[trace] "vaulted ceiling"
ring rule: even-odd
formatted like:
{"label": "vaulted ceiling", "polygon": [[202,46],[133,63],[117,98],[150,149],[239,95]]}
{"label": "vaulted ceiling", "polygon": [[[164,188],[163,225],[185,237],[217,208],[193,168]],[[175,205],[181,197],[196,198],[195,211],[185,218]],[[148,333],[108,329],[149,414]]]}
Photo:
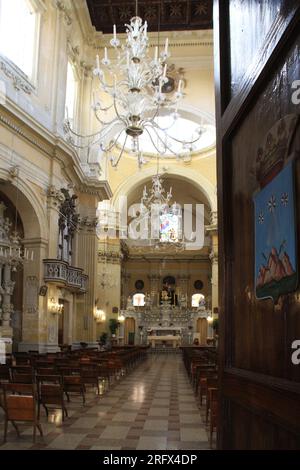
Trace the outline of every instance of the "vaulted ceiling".
{"label": "vaulted ceiling", "polygon": [[[143,20],[147,20],[150,31],[175,31],[205,29],[212,29],[212,21],[213,0],[140,0],[138,3],[138,14]],[[121,32],[125,32],[124,24],[129,22],[130,18],[135,16],[136,4],[136,0],[87,0],[88,7],[90,12],[92,23],[98,31],[105,33],[112,33],[112,25],[116,23],[117,29]]]}

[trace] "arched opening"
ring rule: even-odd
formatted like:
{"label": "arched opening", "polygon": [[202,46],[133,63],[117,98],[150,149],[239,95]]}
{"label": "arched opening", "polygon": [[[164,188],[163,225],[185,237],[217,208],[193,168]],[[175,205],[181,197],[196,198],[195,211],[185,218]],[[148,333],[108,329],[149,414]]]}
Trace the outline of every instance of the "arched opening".
{"label": "arched opening", "polygon": [[132,317],[128,317],[125,319],[124,326],[124,339],[125,345],[134,345],[135,343],[135,335],[136,323],[134,318]]}
{"label": "arched opening", "polygon": [[[2,228],[0,238],[1,250],[1,286],[5,293],[1,297],[1,327],[4,332],[4,336],[12,338],[12,351],[18,351],[20,344],[30,338],[30,342],[34,343],[33,337],[38,335],[39,290],[40,286],[39,259],[40,240],[42,236],[41,226],[43,225],[43,236],[47,231],[47,225],[44,221],[40,204],[26,184],[21,178],[17,177],[10,182],[2,181],[0,193],[0,202],[2,206],[0,221]],[[16,255],[17,262],[8,262],[2,254],[6,251],[11,258],[9,245],[13,247],[11,253]],[[12,244],[14,237],[19,242],[15,242],[14,249]],[[35,201],[37,210],[35,210],[31,201]],[[36,325],[36,330],[32,328],[33,320]],[[5,230],[7,239],[5,243]],[[16,237],[13,232],[17,232]],[[20,260],[24,257],[25,261]]]}
{"label": "arched opening", "polygon": [[133,295],[133,306],[136,307],[144,307],[145,305],[145,294],[141,293],[137,293]]}
{"label": "arched opening", "polygon": [[192,295],[191,304],[192,307],[195,308],[204,307],[205,305],[205,297],[204,295],[200,293],[197,293]]}
{"label": "arched opening", "polygon": [[207,343],[208,324],[207,319],[205,318],[199,318],[197,321],[197,332],[199,336],[199,341],[200,345],[206,345]]}
{"label": "arched opening", "polygon": [[[10,240],[15,231],[22,241],[24,238],[24,229],[22,221],[18,212],[13,202],[0,190],[0,203],[1,207],[0,218],[0,225],[1,229],[0,238],[0,286],[2,289],[0,304],[2,316],[1,320],[3,323],[5,310],[10,305],[14,306],[10,312],[11,317],[12,337],[13,341],[12,350],[17,352],[18,345],[22,340],[22,320],[23,298],[23,270],[20,265],[11,268],[8,266],[9,260],[5,260],[4,252],[6,251],[5,245],[5,239],[7,235]],[[11,292],[10,300],[7,297],[9,292]]]}

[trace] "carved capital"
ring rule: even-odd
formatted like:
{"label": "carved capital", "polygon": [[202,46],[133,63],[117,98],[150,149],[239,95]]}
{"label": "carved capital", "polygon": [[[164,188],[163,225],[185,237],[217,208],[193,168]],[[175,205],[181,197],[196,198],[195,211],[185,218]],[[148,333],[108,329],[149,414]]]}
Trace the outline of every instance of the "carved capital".
{"label": "carved capital", "polygon": [[99,222],[98,218],[96,217],[91,217],[85,216],[87,217],[81,217],[80,220],[79,225],[80,223],[80,228],[81,230],[85,230],[95,232],[97,226]]}
{"label": "carved capital", "polygon": [[48,203],[49,203],[55,207],[57,207],[61,204],[62,204],[65,199],[65,197],[61,190],[56,188],[54,185],[51,185],[48,189],[47,195],[48,197]]}

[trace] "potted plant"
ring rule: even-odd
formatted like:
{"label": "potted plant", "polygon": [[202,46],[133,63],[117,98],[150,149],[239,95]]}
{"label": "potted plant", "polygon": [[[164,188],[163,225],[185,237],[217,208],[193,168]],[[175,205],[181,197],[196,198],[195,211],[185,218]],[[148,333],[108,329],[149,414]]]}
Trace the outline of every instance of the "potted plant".
{"label": "potted plant", "polygon": [[216,336],[218,335],[219,327],[219,320],[218,318],[214,318],[212,325],[214,331]]}
{"label": "potted plant", "polygon": [[219,326],[219,320],[218,318],[214,318],[212,325],[213,331],[214,329],[214,335],[215,345],[217,348],[218,344],[218,340]]}
{"label": "potted plant", "polygon": [[99,339],[99,343],[101,346],[105,346],[105,345],[107,341],[108,334],[105,332],[103,333],[102,333]]}
{"label": "potted plant", "polygon": [[109,322],[109,327],[111,334],[112,337],[115,337],[117,329],[118,329],[119,323],[116,319],[110,319]]}

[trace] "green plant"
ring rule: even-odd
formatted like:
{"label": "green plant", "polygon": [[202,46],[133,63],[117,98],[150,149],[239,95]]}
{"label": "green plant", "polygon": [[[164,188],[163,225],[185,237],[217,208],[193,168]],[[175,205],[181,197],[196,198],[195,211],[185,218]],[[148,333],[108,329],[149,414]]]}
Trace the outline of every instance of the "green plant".
{"label": "green plant", "polygon": [[111,334],[111,335],[115,335],[119,325],[119,322],[115,319],[110,319],[109,322],[109,327]]}
{"label": "green plant", "polygon": [[215,331],[215,334],[218,334],[219,330],[219,319],[217,318],[216,317],[213,321],[213,322],[212,326],[214,331]]}
{"label": "green plant", "polygon": [[103,346],[106,344],[108,335],[105,331],[104,333],[102,333],[99,339],[99,343]]}

